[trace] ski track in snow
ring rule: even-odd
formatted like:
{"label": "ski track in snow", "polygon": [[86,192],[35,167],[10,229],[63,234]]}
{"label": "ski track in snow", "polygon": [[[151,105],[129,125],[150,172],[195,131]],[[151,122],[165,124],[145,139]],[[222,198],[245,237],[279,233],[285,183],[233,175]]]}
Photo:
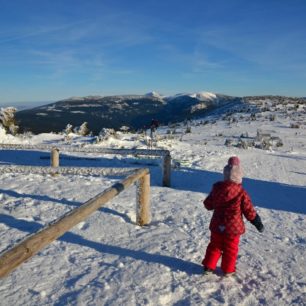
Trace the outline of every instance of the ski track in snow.
{"label": "ski track in snow", "polygon": [[[166,128],[159,131],[161,140],[157,143],[161,149],[169,149],[176,165],[172,173],[172,187],[160,187],[161,168],[149,165],[151,173],[151,197],[152,223],[142,228],[136,225],[136,187],[129,188],[15,270],[7,277],[0,280],[0,305],[188,305],[306,305],[306,246],[305,221],[306,175],[305,126],[297,130],[288,128],[289,119],[281,118],[273,122],[261,119],[261,129],[274,130],[283,140],[285,146],[267,151],[253,148],[247,150],[224,146],[225,138],[236,137],[247,131],[250,137],[255,137],[259,122],[240,122],[229,126],[222,120],[206,125],[192,125],[192,133],[175,135],[173,139],[167,138]],[[96,195],[121,178],[115,176],[14,174],[2,173],[0,192],[0,252]],[[224,278],[219,267],[213,275],[202,276],[201,262],[210,236],[208,228],[211,214],[203,208],[202,201],[209,192],[213,183],[222,178],[222,170],[229,156],[237,154],[241,159],[245,175],[244,185],[265,225],[265,232],[261,234],[250,224],[246,222],[247,233],[241,237],[236,277]],[[38,157],[44,152],[0,150],[0,160],[2,164],[48,166],[49,161]],[[94,160],[63,160],[63,166],[103,167],[113,162],[123,167],[138,162],[137,168],[142,161],[136,158],[113,157],[91,154]],[[101,145],[107,147],[134,147],[145,148],[144,140],[140,136],[129,134],[122,134],[120,139],[112,139]],[[59,143],[63,141],[60,135],[43,134],[28,140],[33,145],[43,143]],[[17,138],[1,135],[1,143],[19,143]],[[75,138],[75,142],[87,142],[86,138]],[[142,162],[147,167],[148,158]]]}

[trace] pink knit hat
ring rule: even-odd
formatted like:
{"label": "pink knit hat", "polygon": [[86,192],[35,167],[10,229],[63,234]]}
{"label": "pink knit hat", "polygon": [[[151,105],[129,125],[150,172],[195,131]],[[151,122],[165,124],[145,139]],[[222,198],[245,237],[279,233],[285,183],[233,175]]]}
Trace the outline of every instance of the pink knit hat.
{"label": "pink knit hat", "polygon": [[223,171],[224,177],[224,181],[231,181],[241,185],[242,182],[242,177],[243,175],[242,170],[240,164],[240,160],[237,156],[233,156],[229,158],[228,163],[224,168]]}
{"label": "pink knit hat", "polygon": [[240,160],[237,156],[234,156],[230,157],[228,161],[228,165],[232,165],[230,166],[236,165],[240,165]]}

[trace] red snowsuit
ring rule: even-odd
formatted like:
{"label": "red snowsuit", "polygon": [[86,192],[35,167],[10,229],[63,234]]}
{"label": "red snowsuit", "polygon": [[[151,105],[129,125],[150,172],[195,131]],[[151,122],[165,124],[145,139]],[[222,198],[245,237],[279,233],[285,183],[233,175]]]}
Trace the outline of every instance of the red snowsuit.
{"label": "red snowsuit", "polygon": [[245,228],[242,215],[244,215],[248,221],[254,220],[256,216],[256,212],[247,193],[243,188],[241,184],[237,184],[231,181],[225,181],[214,184],[211,192],[204,201],[204,206],[209,210],[214,210],[209,229],[211,230],[211,240],[207,248],[205,257],[202,262],[204,266],[212,270],[214,270],[220,257],[222,256],[221,268],[224,273],[230,273],[235,271],[236,259],[237,259],[239,242],[240,235],[245,232]]}

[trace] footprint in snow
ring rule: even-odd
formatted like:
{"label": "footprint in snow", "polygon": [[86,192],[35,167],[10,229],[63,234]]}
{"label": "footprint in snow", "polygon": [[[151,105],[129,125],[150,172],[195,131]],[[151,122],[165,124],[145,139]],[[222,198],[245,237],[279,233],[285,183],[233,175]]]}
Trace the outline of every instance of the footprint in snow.
{"label": "footprint in snow", "polygon": [[72,265],[73,264],[76,262],[76,257],[72,255],[71,254],[68,258],[68,263],[69,261]]}

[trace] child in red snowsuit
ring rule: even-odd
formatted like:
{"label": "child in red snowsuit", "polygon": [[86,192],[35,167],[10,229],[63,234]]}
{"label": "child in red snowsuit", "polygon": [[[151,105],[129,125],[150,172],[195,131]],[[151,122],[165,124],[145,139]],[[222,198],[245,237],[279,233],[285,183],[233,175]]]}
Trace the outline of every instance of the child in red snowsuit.
{"label": "child in red snowsuit", "polygon": [[205,208],[209,210],[214,210],[212,218],[210,223],[211,239],[206,251],[205,257],[202,262],[205,274],[214,271],[218,261],[222,255],[221,268],[225,275],[229,275],[235,272],[238,249],[240,236],[245,232],[245,228],[242,215],[256,227],[258,231],[262,232],[264,227],[259,216],[256,212],[253,206],[249,196],[242,186],[242,172],[239,158],[235,156],[229,159],[227,165],[223,168],[224,180],[214,184],[212,190],[208,196],[204,201]]}

